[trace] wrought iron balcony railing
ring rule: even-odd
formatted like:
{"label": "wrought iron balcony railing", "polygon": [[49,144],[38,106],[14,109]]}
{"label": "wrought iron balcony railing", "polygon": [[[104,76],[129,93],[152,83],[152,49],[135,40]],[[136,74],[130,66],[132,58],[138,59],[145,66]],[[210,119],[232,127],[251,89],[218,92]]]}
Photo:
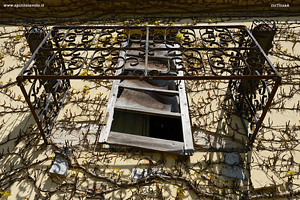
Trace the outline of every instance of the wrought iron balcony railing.
{"label": "wrought iron balcony railing", "polygon": [[[236,106],[237,112],[239,114],[249,138],[253,143],[282,78],[274,67],[250,30],[246,26],[230,25],[224,26],[170,26],[166,27],[160,26],[143,26],[132,27],[110,26],[76,26],[54,27],[46,34],[40,29],[36,27],[26,32],[29,44],[34,52],[31,58],[17,78],[18,83],[46,142],[49,134],[60,111],[70,86],[70,79],[123,79],[160,80],[165,79],[180,80],[229,80],[229,87]],[[163,55],[165,63],[163,67],[158,66],[156,60],[160,60]],[[27,79],[30,83],[30,88],[26,89],[23,84]],[[268,31],[274,29],[269,24],[265,23]],[[245,122],[249,122],[251,127],[250,132]],[[256,110],[262,110],[262,114],[258,115]],[[137,66],[143,62],[143,69]],[[266,31],[261,29],[257,31]]]}

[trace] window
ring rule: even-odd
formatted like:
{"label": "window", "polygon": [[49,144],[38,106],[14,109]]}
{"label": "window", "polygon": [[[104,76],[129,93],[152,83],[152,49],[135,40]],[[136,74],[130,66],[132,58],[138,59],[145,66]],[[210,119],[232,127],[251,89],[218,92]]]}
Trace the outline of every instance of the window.
{"label": "window", "polygon": [[[125,80],[114,80],[111,91],[106,112],[105,122],[100,134],[99,142],[116,145],[135,147],[166,152],[180,153],[186,155],[193,155],[194,151],[192,135],[188,109],[188,103],[186,95],[184,81],[174,80],[133,80],[127,79]],[[124,72],[118,72],[128,76],[139,73],[144,69],[155,70],[159,73],[169,72],[169,70],[174,71],[179,68],[173,59],[169,65],[167,57],[169,53],[165,48],[166,44],[155,44],[157,48],[162,49],[154,52],[146,52],[150,54],[146,57],[137,50],[129,50],[124,53],[127,60],[132,60],[132,62],[126,62]],[[142,38],[140,44],[133,42],[128,45],[138,48],[146,43]],[[155,34],[149,37],[148,45],[154,45],[153,41]],[[171,65],[172,69],[167,68]]]}

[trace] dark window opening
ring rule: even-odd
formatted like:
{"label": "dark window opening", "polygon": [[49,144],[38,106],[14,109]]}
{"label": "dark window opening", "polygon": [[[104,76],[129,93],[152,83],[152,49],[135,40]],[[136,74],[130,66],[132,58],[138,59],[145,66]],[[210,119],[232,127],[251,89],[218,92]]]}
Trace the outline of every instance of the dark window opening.
{"label": "dark window opening", "polygon": [[182,124],[180,118],[172,118],[156,116],[150,116],[150,137],[159,138],[161,139],[172,140],[183,142]]}
{"label": "dark window opening", "polygon": [[[123,133],[128,134],[138,135],[156,138],[161,139],[172,140],[176,141],[183,142],[183,137],[181,119],[179,118],[162,117],[160,116],[148,115],[130,112],[127,112],[115,110],[112,124],[111,131]],[[130,135],[127,136],[130,137]]]}

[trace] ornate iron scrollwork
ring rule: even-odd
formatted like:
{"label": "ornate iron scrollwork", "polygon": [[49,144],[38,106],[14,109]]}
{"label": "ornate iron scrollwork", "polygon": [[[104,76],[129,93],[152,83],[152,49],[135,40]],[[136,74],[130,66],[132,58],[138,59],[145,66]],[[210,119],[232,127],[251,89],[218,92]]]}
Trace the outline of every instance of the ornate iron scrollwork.
{"label": "ornate iron scrollwork", "polygon": [[[39,110],[35,118],[42,132],[49,134],[61,108],[65,97],[70,87],[70,79],[150,79],[215,80],[226,79],[230,80],[229,84],[238,112],[242,119],[249,121],[254,128],[249,135],[253,134],[252,142],[270,105],[281,79],[278,73],[249,29],[244,26],[230,25],[232,26],[189,26],[172,27],[153,26],[137,27],[101,26],[53,27],[47,34],[41,34],[43,40],[36,50],[28,63],[21,72],[17,79],[27,101],[32,111]],[[154,61],[162,56],[167,58],[163,68],[158,66]],[[29,79],[31,86],[30,90],[26,91],[22,82]],[[140,63],[144,63],[145,69],[136,68]],[[262,114],[258,117],[257,110],[262,110]],[[174,62],[181,67],[174,68]],[[258,26],[254,30],[266,27]],[[121,70],[121,74],[116,74],[117,70]],[[31,30],[26,36],[30,38]],[[182,76],[174,76],[181,72]],[[249,129],[245,126],[247,133]]]}

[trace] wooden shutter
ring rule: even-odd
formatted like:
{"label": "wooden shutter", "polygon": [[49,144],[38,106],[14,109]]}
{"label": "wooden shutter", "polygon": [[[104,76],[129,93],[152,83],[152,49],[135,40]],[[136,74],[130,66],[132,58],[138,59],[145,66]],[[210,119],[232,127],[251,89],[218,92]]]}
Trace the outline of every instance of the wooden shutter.
{"label": "wooden shutter", "polygon": [[[124,146],[128,146],[160,151],[178,153],[186,155],[193,155],[194,151],[188,108],[188,103],[186,95],[184,81],[176,80],[155,80],[151,81],[139,80],[114,80],[111,91],[106,112],[105,122],[100,134],[99,142],[109,144]],[[162,51],[159,53],[153,53],[146,62],[142,57],[138,57],[139,51],[129,50],[126,54],[126,58],[133,56],[137,56],[139,61],[137,65],[131,65],[130,62],[125,63],[125,70],[128,76],[137,71],[141,71],[145,69],[145,62],[148,70],[156,70],[163,73],[168,70],[166,57],[167,51]],[[161,44],[162,47],[166,45]]]}

